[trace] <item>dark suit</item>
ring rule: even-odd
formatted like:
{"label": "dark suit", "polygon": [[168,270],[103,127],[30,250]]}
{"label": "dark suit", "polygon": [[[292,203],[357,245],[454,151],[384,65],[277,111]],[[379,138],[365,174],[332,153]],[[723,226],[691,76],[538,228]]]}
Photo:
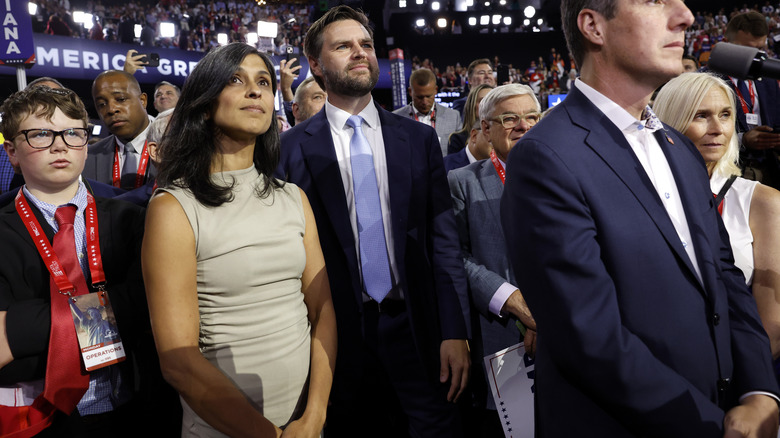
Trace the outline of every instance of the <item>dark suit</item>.
{"label": "dark suit", "polygon": [[[113,166],[116,147],[115,139],[115,135],[111,135],[89,146],[88,155],[82,175],[87,178],[90,178],[109,185],[113,184]],[[127,190],[131,190],[135,188],[136,179],[135,174],[129,174],[121,176],[121,188]],[[145,181],[156,178],[156,170],[150,160],[146,170],[146,177]]]}
{"label": "dark suit", "polygon": [[[399,272],[396,282],[404,292],[406,309],[403,313],[411,329],[412,356],[381,359],[386,369],[412,368],[426,374],[430,385],[438,386],[440,345],[443,339],[464,339],[468,337],[461,301],[467,305],[466,286],[462,262],[459,256],[456,230],[439,145],[432,127],[390,113],[377,106],[384,140],[389,188],[389,200],[394,241],[387,243],[395,249],[395,262]],[[359,393],[370,390],[363,385],[366,369],[366,341],[372,329],[364,324],[363,290],[360,279],[358,258],[344,189],[325,110],[282,134],[282,155],[279,172],[306,192],[316,218],[320,241],[326,262],[338,325],[338,356],[331,399],[334,406],[360,406]],[[417,405],[418,400],[400,399],[401,405]]]}
{"label": "dark suit", "polygon": [[502,202],[502,221],[518,283],[538,324],[536,364],[536,417],[537,437],[569,437],[574,429],[579,436],[596,437],[673,436],[722,437],[724,412],[736,404],[739,396],[755,390],[778,394],[767,337],[756,311],[756,304],[734,264],[725,230],[714,206],[707,173],[699,153],[686,138],[670,128],[665,128],[674,145],[669,143],[661,130],[655,133],[677,184],[702,278],[701,283],[654,186],[620,130],[575,87],[561,105],[525,135],[509,155],[506,184]]}
{"label": "dark suit", "polygon": [[[500,220],[500,201],[504,188],[491,160],[485,159],[448,173],[448,179],[453,201],[456,221],[469,288],[471,307],[479,312],[479,329],[481,342],[474,341],[472,348],[480,359],[486,355],[523,341],[513,317],[501,318],[489,311],[490,302],[499,287],[506,282],[516,285],[515,276],[508,259],[505,239]],[[491,394],[487,392],[487,405],[495,410]],[[484,367],[484,362],[480,360],[480,364]]]}
{"label": "dark suit", "polygon": [[[178,409],[175,394],[162,380],[151,334],[146,300],[140,266],[140,247],[143,230],[144,210],[138,207],[108,199],[96,198],[101,250],[107,288],[127,357],[120,365],[123,377],[132,389],[130,407],[142,415],[152,415],[175,431],[170,422],[181,422],[175,415]],[[41,379],[45,376],[50,326],[50,275],[12,202],[0,210],[0,240],[6,250],[0,256],[0,310],[7,311],[6,327],[9,345],[15,359],[0,370],[0,386]],[[53,231],[37,208],[29,203],[50,242],[53,237]],[[124,430],[136,430],[133,424],[116,424]],[[68,421],[63,414],[51,428],[58,428],[58,422]],[[137,432],[146,427],[139,424]]]}
{"label": "dark suit", "polygon": [[464,148],[457,152],[452,154],[447,155],[444,159],[445,170],[448,174],[451,170],[462,168],[470,164],[469,159],[466,153],[466,149]]}

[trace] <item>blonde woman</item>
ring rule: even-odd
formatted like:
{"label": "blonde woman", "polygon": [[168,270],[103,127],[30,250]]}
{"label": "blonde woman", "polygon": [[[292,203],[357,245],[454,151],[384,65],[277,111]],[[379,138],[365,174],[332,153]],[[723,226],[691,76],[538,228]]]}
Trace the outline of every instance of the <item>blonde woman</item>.
{"label": "blonde woman", "polygon": [[739,147],[735,127],[736,108],[734,92],[725,82],[716,76],[706,73],[684,73],[666,84],[657,95],[654,105],[655,112],[661,120],[687,136],[695,145],[702,156],[706,165],[713,194],[718,195],[730,178],[734,178],[732,185],[727,189],[718,207],[729,235],[736,266],[743,271],[747,284],[751,285],[763,324],[769,336],[774,360],[780,356],[780,231],[780,192],[756,182],[739,177],[741,172],[738,166]]}

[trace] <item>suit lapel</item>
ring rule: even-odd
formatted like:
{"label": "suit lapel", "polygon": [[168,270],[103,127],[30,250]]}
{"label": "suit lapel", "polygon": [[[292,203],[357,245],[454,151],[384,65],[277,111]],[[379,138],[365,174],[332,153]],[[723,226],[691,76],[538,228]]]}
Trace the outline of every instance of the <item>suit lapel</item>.
{"label": "suit lapel", "polygon": [[[712,290],[717,275],[714,270],[717,263],[712,257],[712,247],[709,242],[711,237],[700,231],[708,228],[703,224],[702,212],[697,210],[693,207],[702,203],[701,197],[711,192],[709,186],[704,187],[704,193],[696,190],[695,175],[686,175],[681,169],[681,162],[694,157],[684,145],[684,141],[670,129],[665,133],[656,130],[655,137],[661,146],[674,177],[684,210],[701,274],[704,290]],[[676,137],[678,147],[671,145],[667,137]],[[708,199],[712,202],[712,196]]]}
{"label": "suit lapel", "polygon": [[[391,114],[377,105],[381,124],[387,164],[389,194],[390,214],[394,239],[396,266],[403,267],[406,241],[405,237],[407,226],[407,214],[409,207],[411,188],[411,148],[408,133],[399,127]],[[403,268],[398,270],[403,272]]]}
{"label": "suit lapel", "polygon": [[[16,210],[15,203],[13,201],[3,208],[0,218],[8,227],[21,236],[23,241],[27,242],[33,250],[37,252],[37,248],[22,220]],[[40,225],[49,243],[53,240],[54,233],[52,229],[48,224],[39,209],[32,203],[28,201],[29,205]]]}
{"label": "suit lapel", "polygon": [[503,241],[504,238],[503,233],[503,229],[500,223],[500,201],[504,187],[497,172],[490,159],[487,159],[482,161],[479,171],[479,181],[490,209],[492,218],[495,218],[496,222],[494,225],[497,229]]}
{"label": "suit lapel", "polygon": [[346,256],[351,275],[355,278],[359,278],[359,273],[356,269],[358,262],[346,196],[331,134],[325,111],[323,110],[316,114],[306,128],[307,137],[302,140],[300,145],[303,158],[312,178],[312,187],[318,193],[325,211],[341,246]]}
{"label": "suit lapel", "polygon": [[[673,251],[686,266],[696,279],[696,275],[691,261],[684,249],[675,228],[654,187],[647,174],[625,138],[622,132],[578,90],[574,88],[564,102],[573,123],[588,132],[585,138],[585,143],[598,154],[601,158],[623,182],[635,197],[653,221]],[[677,174],[675,178],[680,181],[681,176]]]}
{"label": "suit lapel", "polygon": [[109,181],[109,185],[113,177],[112,173],[113,169],[114,154],[116,147],[116,139],[114,135],[111,135],[108,139],[106,146],[103,151],[97,155],[96,160],[97,181]]}

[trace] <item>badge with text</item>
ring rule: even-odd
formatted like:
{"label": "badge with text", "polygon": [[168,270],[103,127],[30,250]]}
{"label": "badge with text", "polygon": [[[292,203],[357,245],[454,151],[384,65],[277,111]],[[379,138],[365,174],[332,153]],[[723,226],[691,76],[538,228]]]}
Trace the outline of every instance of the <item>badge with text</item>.
{"label": "badge with text", "polygon": [[86,371],[91,371],[126,360],[125,353],[116,324],[116,319],[107,294],[104,290],[98,292],[72,297],[69,300],[70,307],[77,333],[79,344]]}
{"label": "badge with text", "polygon": [[752,127],[754,127],[759,125],[759,119],[757,114],[751,113],[747,113],[746,115],[745,113],[746,119],[746,123]]}

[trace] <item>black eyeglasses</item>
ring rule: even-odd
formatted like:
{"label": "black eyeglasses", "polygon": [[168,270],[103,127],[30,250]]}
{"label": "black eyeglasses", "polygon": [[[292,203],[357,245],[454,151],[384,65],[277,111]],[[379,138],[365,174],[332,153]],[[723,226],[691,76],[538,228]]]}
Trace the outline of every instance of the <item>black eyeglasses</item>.
{"label": "black eyeglasses", "polygon": [[85,146],[89,139],[89,133],[87,129],[83,128],[71,128],[59,131],[44,129],[35,129],[21,130],[16,136],[23,134],[28,144],[35,149],[46,149],[52,146],[54,141],[57,136],[61,136],[67,147],[73,149],[79,149]]}

